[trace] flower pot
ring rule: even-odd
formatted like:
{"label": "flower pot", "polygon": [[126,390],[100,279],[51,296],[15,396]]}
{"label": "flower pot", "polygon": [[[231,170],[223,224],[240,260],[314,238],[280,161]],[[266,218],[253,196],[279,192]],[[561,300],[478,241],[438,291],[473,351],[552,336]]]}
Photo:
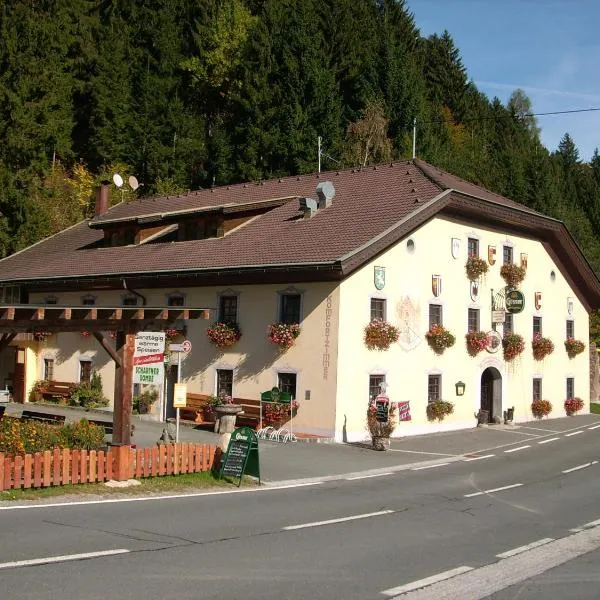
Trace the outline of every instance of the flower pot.
{"label": "flower pot", "polygon": [[385,451],[389,448],[390,444],[390,438],[381,436],[372,436],[372,445],[374,450],[379,451]]}

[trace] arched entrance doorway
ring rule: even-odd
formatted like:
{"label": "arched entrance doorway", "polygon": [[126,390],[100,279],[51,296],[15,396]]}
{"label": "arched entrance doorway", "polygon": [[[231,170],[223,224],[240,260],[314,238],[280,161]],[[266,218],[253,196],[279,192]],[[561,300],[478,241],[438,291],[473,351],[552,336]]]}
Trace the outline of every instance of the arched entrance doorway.
{"label": "arched entrance doorway", "polygon": [[495,367],[488,367],[483,372],[481,376],[481,384],[480,407],[481,411],[488,411],[488,423],[500,422],[502,414],[502,380],[500,372]]}

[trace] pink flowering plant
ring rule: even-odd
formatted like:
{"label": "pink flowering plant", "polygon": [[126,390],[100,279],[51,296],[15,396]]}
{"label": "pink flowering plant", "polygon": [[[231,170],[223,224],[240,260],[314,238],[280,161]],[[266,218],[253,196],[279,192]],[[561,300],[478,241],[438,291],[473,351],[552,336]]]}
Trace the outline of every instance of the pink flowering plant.
{"label": "pink flowering plant", "polygon": [[548,338],[543,338],[540,333],[536,333],[532,341],[532,347],[534,359],[539,361],[544,359],[547,355],[551,354],[554,350],[554,345],[552,341]]}
{"label": "pink flowering plant", "polygon": [[172,340],[179,336],[183,334],[183,332],[182,331],[175,328],[169,328],[165,329],[165,336],[167,340]]}
{"label": "pink flowering plant", "polygon": [[526,274],[526,270],[522,267],[513,263],[508,263],[501,266],[500,273],[501,277],[505,280],[506,284],[511,287],[515,287],[519,285],[524,279]]}
{"label": "pink flowering plant", "polygon": [[480,352],[486,349],[488,342],[488,337],[486,333],[481,331],[472,331],[465,335],[468,354],[471,356],[476,356]]}
{"label": "pink flowering plant", "polygon": [[217,322],[207,328],[207,336],[211,343],[212,343],[219,348],[225,348],[234,345],[241,337],[241,332],[237,323],[229,322]]}
{"label": "pink flowering plant", "polygon": [[572,337],[568,337],[565,341],[564,344],[569,358],[573,358],[585,350],[585,345],[583,342]]}
{"label": "pink flowering plant", "polygon": [[488,266],[487,262],[483,259],[477,256],[469,256],[466,263],[465,268],[468,279],[472,281],[478,280],[481,276],[486,274],[488,271]]}
{"label": "pink flowering plant", "polygon": [[578,397],[573,397],[565,400],[564,405],[565,410],[567,415],[570,416],[580,411],[584,408],[584,403],[582,399]]}
{"label": "pink flowering plant", "polygon": [[425,335],[428,343],[432,350],[437,354],[443,354],[446,348],[448,348],[454,345],[456,340],[455,336],[442,326],[435,323]]}
{"label": "pink flowering plant", "polygon": [[392,343],[396,342],[399,338],[399,329],[393,325],[382,319],[376,318],[371,321],[364,329],[364,342],[369,350],[377,350],[382,351],[388,349]]}
{"label": "pink flowering plant", "polygon": [[540,419],[549,414],[552,410],[552,404],[547,400],[537,399],[532,402],[531,407],[532,414],[537,418]]}
{"label": "pink flowering plant", "polygon": [[287,349],[294,345],[296,339],[300,333],[300,326],[296,323],[284,323],[280,322],[270,324],[267,331],[267,338],[273,343],[279,345],[282,349]]}
{"label": "pink flowering plant", "polygon": [[263,425],[267,426],[270,425],[279,425],[287,421],[296,414],[298,407],[298,403],[295,399],[290,402],[263,402]]}
{"label": "pink flowering plant", "polygon": [[521,335],[514,333],[506,333],[502,340],[504,360],[509,361],[513,360],[525,350],[525,343],[523,338]]}

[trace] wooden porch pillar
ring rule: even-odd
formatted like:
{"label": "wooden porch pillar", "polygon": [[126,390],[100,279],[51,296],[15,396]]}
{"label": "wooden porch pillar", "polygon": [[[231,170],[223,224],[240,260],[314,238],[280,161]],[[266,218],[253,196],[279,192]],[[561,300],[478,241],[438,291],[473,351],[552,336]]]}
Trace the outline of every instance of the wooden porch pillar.
{"label": "wooden porch pillar", "polygon": [[116,349],[121,365],[115,364],[114,410],[113,413],[113,437],[112,441],[113,445],[129,445],[131,441],[132,384],[133,366],[133,358],[135,339],[135,333],[119,331],[117,334]]}

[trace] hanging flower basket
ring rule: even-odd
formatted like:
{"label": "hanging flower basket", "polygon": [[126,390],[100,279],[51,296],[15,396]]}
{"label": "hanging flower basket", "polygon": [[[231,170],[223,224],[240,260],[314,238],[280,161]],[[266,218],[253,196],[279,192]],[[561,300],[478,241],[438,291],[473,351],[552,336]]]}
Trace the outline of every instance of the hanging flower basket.
{"label": "hanging flower basket", "polygon": [[572,337],[570,337],[564,342],[565,348],[569,358],[573,358],[585,350],[585,344],[581,341],[577,340]]}
{"label": "hanging flower basket", "polygon": [[584,407],[584,403],[582,399],[578,397],[573,397],[566,400],[565,399],[564,406],[567,416],[573,416],[577,412],[581,411]]}
{"label": "hanging flower basket", "polygon": [[513,360],[525,350],[525,343],[523,338],[521,335],[512,333],[505,334],[502,342],[504,359],[509,362]]}
{"label": "hanging flower basket", "polygon": [[487,262],[483,259],[479,257],[475,256],[470,256],[467,260],[465,267],[466,272],[468,280],[474,281],[478,280],[480,277],[488,272],[488,266]]}
{"label": "hanging flower basket", "polygon": [[549,414],[552,410],[552,404],[547,400],[534,400],[531,405],[531,412],[536,418],[540,419]]}
{"label": "hanging flower basket", "polygon": [[83,338],[88,338],[92,336],[91,332],[87,331],[81,331],[80,334]]}
{"label": "hanging flower basket", "polygon": [[47,339],[53,335],[53,333],[52,332],[48,332],[38,331],[39,332],[34,332],[33,335],[34,340],[42,342],[46,341]]}
{"label": "hanging flower basket", "polygon": [[480,352],[486,349],[488,345],[488,337],[486,333],[481,331],[473,331],[475,332],[470,332],[465,335],[468,354],[471,356],[476,356]]}
{"label": "hanging flower basket", "polygon": [[500,273],[501,277],[505,280],[506,284],[511,287],[517,287],[524,279],[526,274],[526,270],[522,267],[513,263],[508,263],[501,266]]}
{"label": "hanging flower basket", "polygon": [[428,403],[426,409],[427,417],[429,421],[434,421],[436,420],[441,422],[448,415],[452,414],[454,410],[454,404],[448,401],[440,400],[436,400]]}
{"label": "hanging flower basket", "polygon": [[300,333],[300,328],[299,324],[293,323],[273,323],[268,326],[267,337],[273,343],[279,345],[282,349],[287,349],[294,345],[296,339]]}
{"label": "hanging flower basket", "polygon": [[554,350],[554,345],[552,341],[548,338],[543,338],[539,333],[534,336],[532,343],[532,347],[534,359],[539,361],[544,359],[547,355],[551,354]]}
{"label": "hanging flower basket", "polygon": [[234,345],[241,337],[241,333],[237,323],[229,322],[217,322],[207,328],[207,336],[211,343],[212,343],[219,348],[225,348]]}
{"label": "hanging flower basket", "polygon": [[437,324],[432,326],[430,330],[425,334],[428,344],[435,353],[440,355],[448,348],[454,345],[456,340],[455,336],[452,334],[442,326]]}
{"label": "hanging flower basket", "polygon": [[364,342],[369,350],[387,350],[393,342],[399,341],[399,329],[393,325],[382,319],[374,319],[364,328]]}
{"label": "hanging flower basket", "polygon": [[175,328],[168,328],[166,329],[165,330],[165,334],[166,340],[172,340],[183,334],[183,331],[179,330]]}

